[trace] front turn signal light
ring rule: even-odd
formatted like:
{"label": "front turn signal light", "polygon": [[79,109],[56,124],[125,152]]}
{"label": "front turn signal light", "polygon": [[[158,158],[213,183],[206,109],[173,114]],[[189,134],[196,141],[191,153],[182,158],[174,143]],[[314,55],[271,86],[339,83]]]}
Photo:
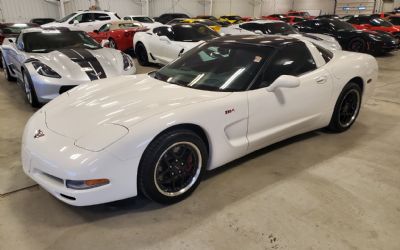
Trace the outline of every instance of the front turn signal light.
{"label": "front turn signal light", "polygon": [[79,190],[89,189],[98,187],[106,185],[110,183],[110,180],[108,179],[92,179],[90,180],[78,180],[80,181],[72,180],[67,180],[66,183],[67,188],[69,188]]}

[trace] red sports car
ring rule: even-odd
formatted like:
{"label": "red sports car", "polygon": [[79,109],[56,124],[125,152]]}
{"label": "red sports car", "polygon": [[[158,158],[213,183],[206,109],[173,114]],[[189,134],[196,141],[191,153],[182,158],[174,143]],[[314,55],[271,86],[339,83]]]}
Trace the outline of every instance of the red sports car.
{"label": "red sports car", "polygon": [[261,17],[262,19],[267,20],[282,20],[280,19],[284,18],[288,16],[285,14],[271,14],[273,15],[263,16]]}
{"label": "red sports car", "polygon": [[109,40],[109,47],[117,49],[122,51],[126,51],[132,49],[133,49],[133,38],[135,33],[146,29],[140,24],[138,23],[133,23],[130,21],[115,21],[117,22],[112,22],[105,24],[98,30],[87,33],[95,40],[100,43],[104,40]]}
{"label": "red sports car", "polygon": [[296,24],[304,21],[308,19],[306,19],[301,17],[295,16],[289,16],[279,19],[291,25],[295,25]]}
{"label": "red sports car", "polygon": [[355,16],[347,21],[349,23],[353,25],[356,29],[363,30],[381,31],[385,32],[390,33],[397,38],[400,38],[400,27],[396,26],[391,23],[380,18],[376,18],[372,16],[361,15],[359,16]]}

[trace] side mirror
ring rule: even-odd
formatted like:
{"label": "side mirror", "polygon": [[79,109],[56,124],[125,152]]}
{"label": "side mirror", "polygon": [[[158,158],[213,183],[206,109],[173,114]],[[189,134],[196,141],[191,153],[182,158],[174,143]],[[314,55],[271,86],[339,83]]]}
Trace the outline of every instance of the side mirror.
{"label": "side mirror", "polygon": [[254,33],[260,35],[264,35],[264,33],[260,30],[255,30]]}
{"label": "side mirror", "polygon": [[94,30],[93,32],[97,34],[99,34],[99,30]]}
{"label": "side mirror", "polygon": [[108,41],[110,40],[102,40],[101,42],[101,46],[104,47],[109,47],[110,42]]}
{"label": "side mirror", "polygon": [[78,20],[74,20],[73,23],[73,25],[75,25],[79,24],[79,21]]}
{"label": "side mirror", "polygon": [[295,88],[300,86],[300,81],[298,77],[287,75],[282,75],[276,79],[271,85],[266,88],[268,92],[272,92],[279,88]]}
{"label": "side mirror", "polygon": [[161,36],[159,37],[160,41],[168,42],[169,44],[170,40],[167,36]]}
{"label": "side mirror", "polygon": [[15,38],[10,38],[7,40],[11,43],[15,43]]}

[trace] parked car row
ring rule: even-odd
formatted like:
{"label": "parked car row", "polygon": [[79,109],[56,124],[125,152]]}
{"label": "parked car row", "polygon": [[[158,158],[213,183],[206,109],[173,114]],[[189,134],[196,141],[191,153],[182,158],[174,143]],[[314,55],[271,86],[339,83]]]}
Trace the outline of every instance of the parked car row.
{"label": "parked car row", "polygon": [[[25,173],[61,201],[78,206],[98,204],[135,196],[140,193],[152,200],[164,204],[179,202],[189,196],[198,186],[205,171],[213,169],[278,141],[315,129],[326,128],[334,132],[347,131],[356,120],[363,102],[371,95],[378,73],[377,61],[371,55],[344,51],[345,43],[321,32],[302,33],[292,26],[280,20],[252,20],[236,16],[224,16],[219,19],[164,15],[155,20],[142,16],[127,16],[121,20],[116,13],[101,11],[78,11],[56,22],[21,30],[17,37],[6,38],[1,48],[5,77],[10,80],[16,79],[22,85],[28,102],[34,107],[49,102],[31,117],[25,128],[22,143],[22,165]],[[124,52],[133,48],[140,65],[161,64],[165,66],[148,74],[134,75],[136,70],[132,58]],[[300,23],[319,21],[335,22],[335,29],[342,30],[343,21],[328,19],[312,19],[306,12],[291,12],[307,20]]]}

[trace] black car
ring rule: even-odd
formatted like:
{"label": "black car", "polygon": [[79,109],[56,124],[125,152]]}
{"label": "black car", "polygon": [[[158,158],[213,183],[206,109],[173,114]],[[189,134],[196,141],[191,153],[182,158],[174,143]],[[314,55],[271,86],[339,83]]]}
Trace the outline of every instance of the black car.
{"label": "black car", "polygon": [[165,24],[173,20],[174,19],[179,18],[183,18],[187,19],[191,18],[187,15],[182,13],[167,13],[163,14],[159,17],[153,18],[156,19],[154,20],[163,24]]}
{"label": "black car", "polygon": [[321,15],[316,17],[315,19],[321,19],[326,18],[333,19],[337,19],[341,18],[337,15],[330,14],[332,15],[326,14],[328,15]]}
{"label": "black car", "polygon": [[56,20],[53,18],[33,18],[35,19],[31,19],[30,22],[30,23],[34,23],[40,25],[38,26],[53,22]]}
{"label": "black car", "polygon": [[400,16],[389,16],[387,20],[391,23],[396,26],[400,26]]}
{"label": "black car", "polygon": [[399,46],[397,39],[390,34],[385,32],[370,31],[356,30],[351,24],[335,19],[321,19],[317,20],[310,20],[294,25],[299,31],[307,33],[318,33],[332,36],[336,38],[344,50],[367,53],[375,55],[379,55],[386,52],[390,52],[398,48]]}

